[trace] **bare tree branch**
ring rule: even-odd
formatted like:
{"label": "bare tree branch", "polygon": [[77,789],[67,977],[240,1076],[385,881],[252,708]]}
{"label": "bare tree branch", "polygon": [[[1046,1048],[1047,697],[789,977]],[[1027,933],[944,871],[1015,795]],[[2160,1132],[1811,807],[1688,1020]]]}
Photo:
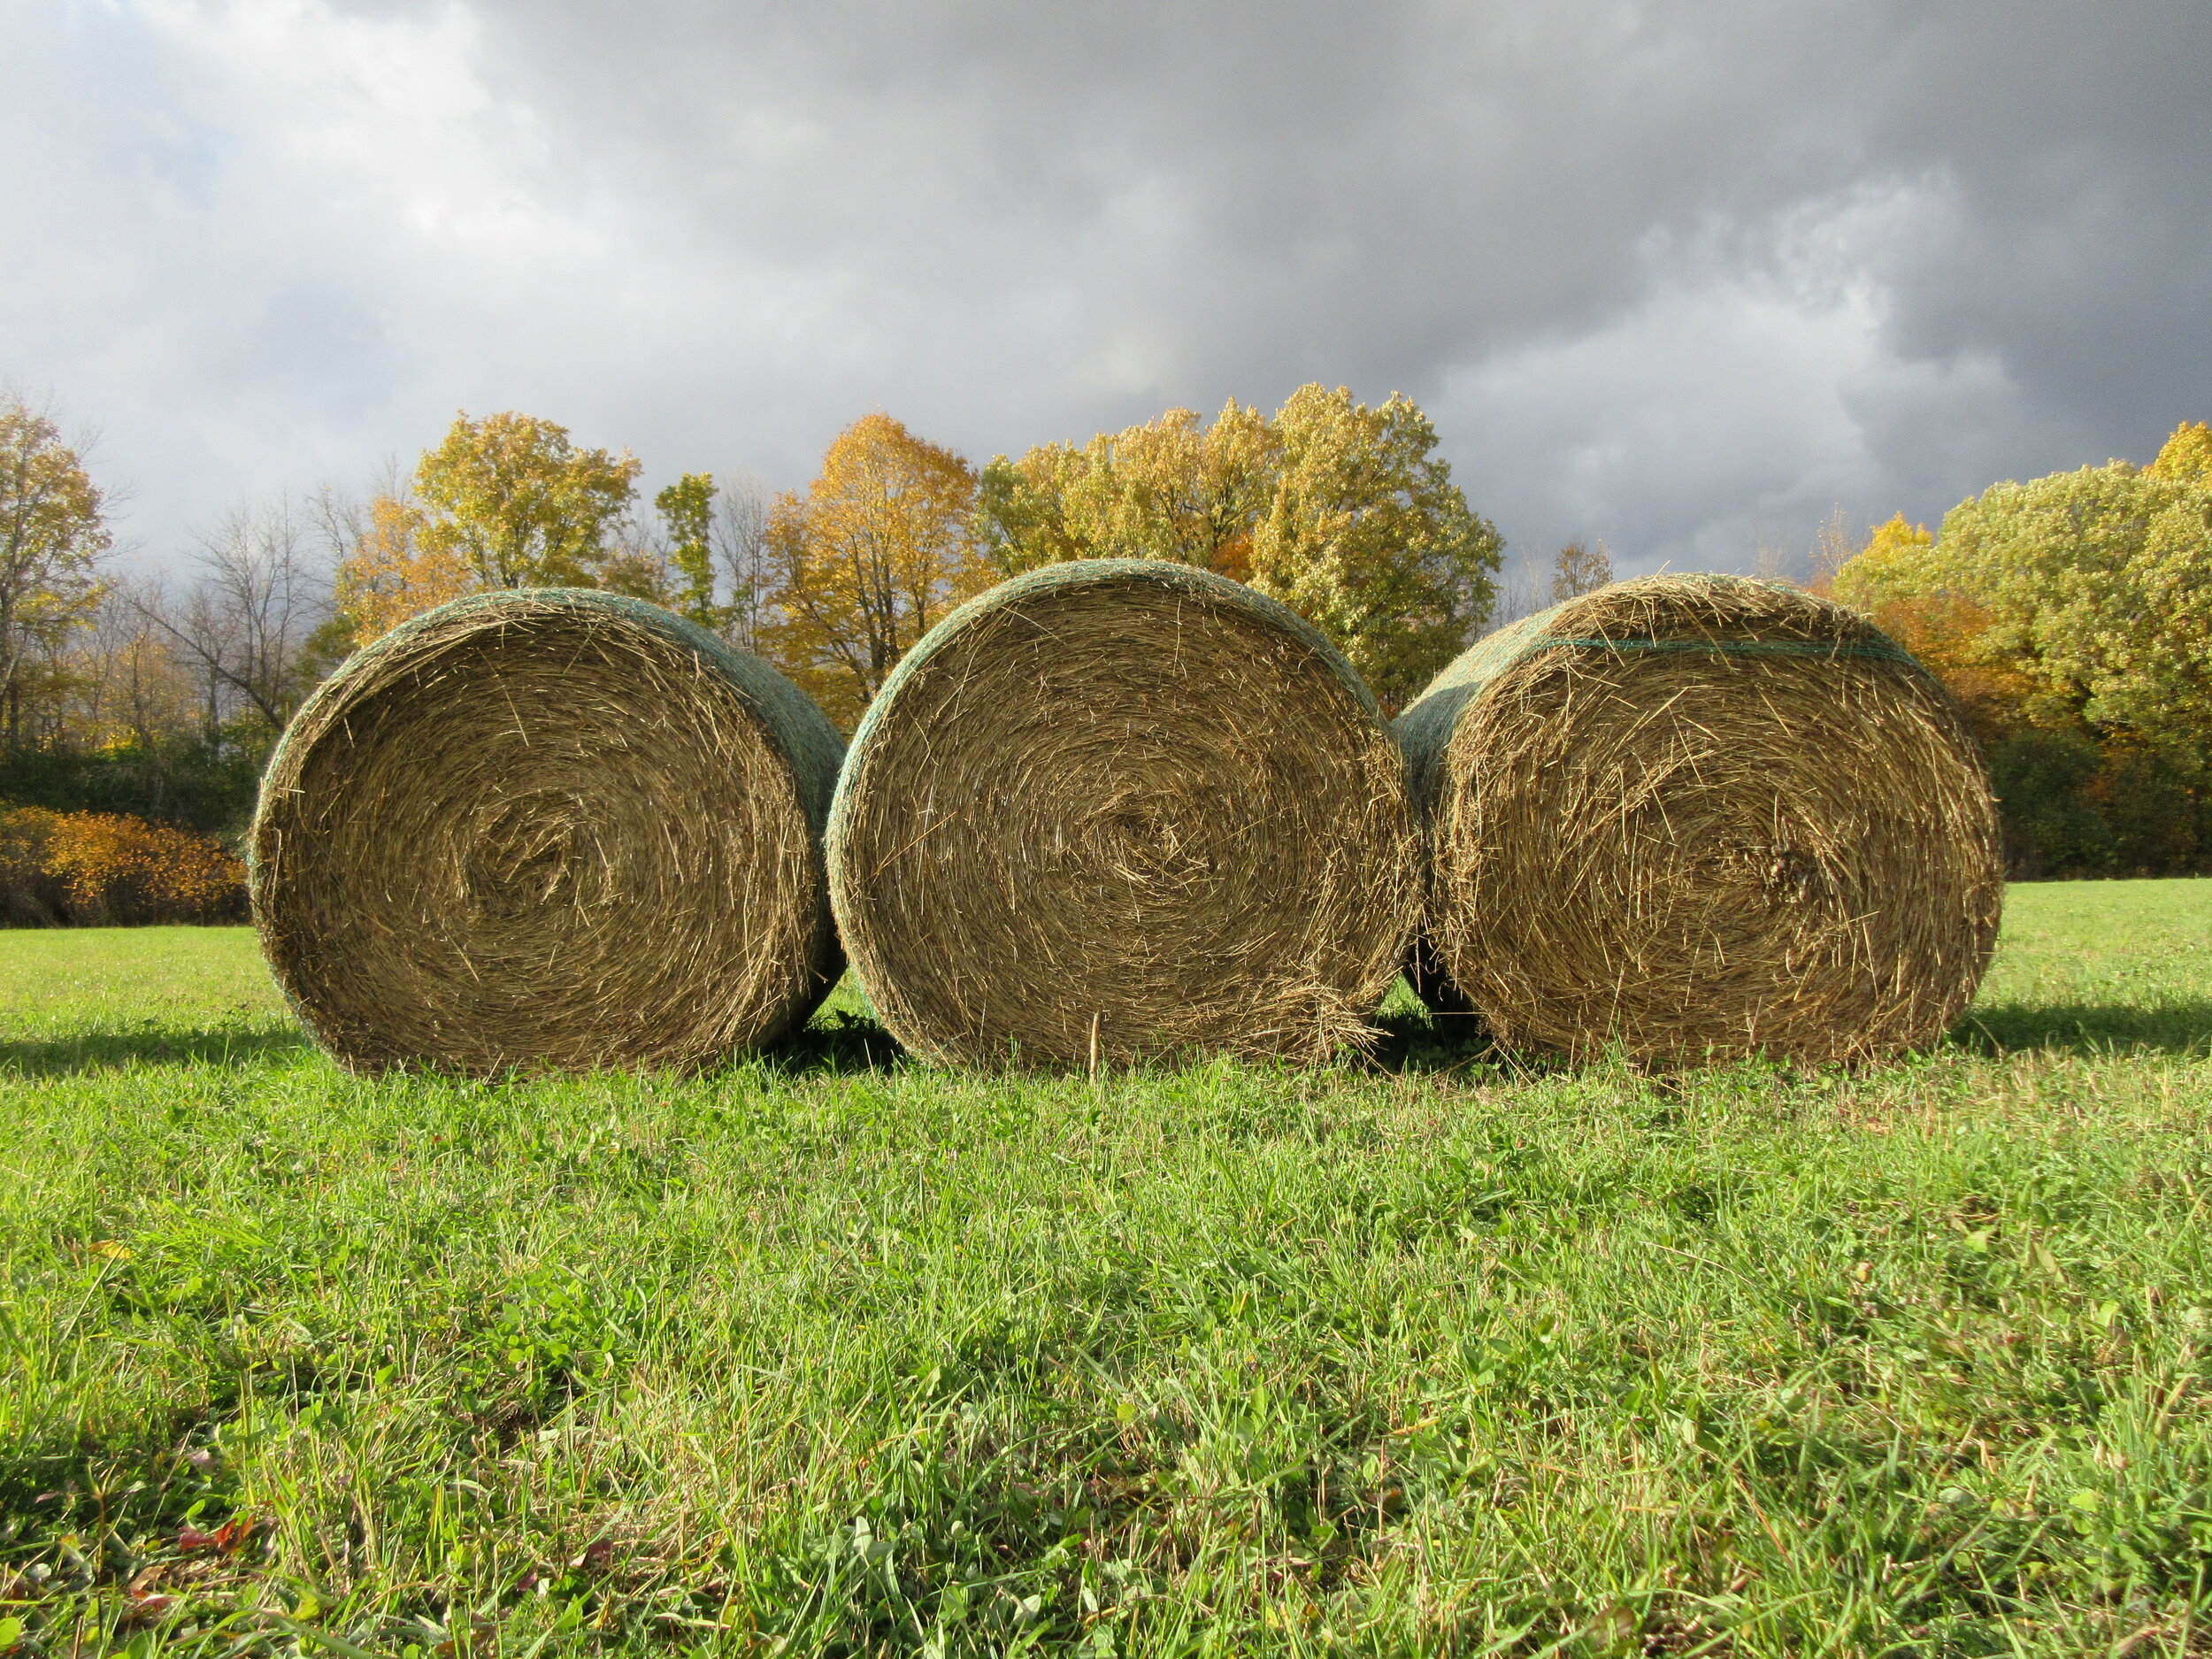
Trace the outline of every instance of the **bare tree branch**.
{"label": "bare tree branch", "polygon": [[210,683],[207,718],[211,730],[229,712],[218,688],[227,688],[262,718],[273,733],[280,731],[311,687],[303,659],[310,639],[331,615],[334,553],[350,527],[351,506],[326,489],[303,507],[286,496],[239,503],[202,537],[197,580],[182,607],[137,600],[138,613],[169,638]]}

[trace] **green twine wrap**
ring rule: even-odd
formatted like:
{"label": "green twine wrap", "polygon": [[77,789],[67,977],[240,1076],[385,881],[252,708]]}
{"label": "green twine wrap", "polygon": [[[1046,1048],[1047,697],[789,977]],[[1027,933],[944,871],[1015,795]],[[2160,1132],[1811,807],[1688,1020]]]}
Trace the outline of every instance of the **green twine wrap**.
{"label": "green twine wrap", "polygon": [[1687,639],[1659,640],[1638,638],[1574,637],[1543,634],[1524,643],[1522,656],[1555,647],[1617,651],[1707,652],[1730,655],[1820,657],[1858,657],[1889,661],[1916,669],[1923,667],[1909,653],[1890,642],[1855,644],[1840,641],[1765,641]]}

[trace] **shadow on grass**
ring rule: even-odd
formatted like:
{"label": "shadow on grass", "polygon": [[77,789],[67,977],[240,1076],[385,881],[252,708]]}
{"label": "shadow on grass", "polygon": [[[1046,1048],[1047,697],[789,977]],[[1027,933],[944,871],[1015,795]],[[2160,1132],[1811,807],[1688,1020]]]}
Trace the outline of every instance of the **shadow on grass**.
{"label": "shadow on grass", "polygon": [[1971,1012],[1952,1033],[1951,1043],[1973,1052],[1993,1055],[2040,1050],[2061,1050],[2086,1055],[2104,1055],[2130,1050],[2199,1056],[2212,1053],[2212,1002],[2191,1001],[2154,1006],[2062,1004],[2043,1007],[1998,1005]]}
{"label": "shadow on grass", "polygon": [[[2091,1056],[2132,1051],[2212,1056],[2212,1001],[2156,1006],[2062,1004],[2045,1007],[1998,1006],[1973,1012],[1953,1031],[1949,1044],[1970,1052],[1994,1056],[2035,1051],[2065,1051]],[[119,1070],[136,1064],[247,1064],[286,1060],[314,1051],[299,1030],[179,1029],[149,1025],[119,1030],[89,1031],[54,1039],[0,1041],[0,1077],[40,1078]],[[1440,1074],[1506,1061],[1477,1016],[1393,1011],[1375,1019],[1381,1034],[1370,1057],[1372,1065],[1393,1073]],[[758,1056],[763,1064],[788,1077],[890,1071],[910,1059],[902,1046],[872,1017],[840,1010],[818,1018]]]}
{"label": "shadow on grass", "polygon": [[[51,1427],[0,1456],[0,1532],[12,1545],[0,1564],[0,1585],[9,1582],[9,1570],[41,1562],[58,1573],[46,1586],[59,1592],[129,1578],[137,1568],[131,1545],[142,1548],[189,1519],[211,1533],[232,1511],[226,1478],[204,1479],[181,1455],[192,1447],[206,1448],[217,1414],[208,1408],[177,1407],[155,1410],[106,1434]],[[221,1409],[227,1414],[235,1402],[226,1400]]]}
{"label": "shadow on grass", "polygon": [[[35,1079],[122,1070],[136,1064],[248,1064],[265,1060],[284,1060],[317,1052],[309,1038],[301,1031],[183,1030],[150,1026],[139,1029],[90,1031],[46,1041],[0,1040],[0,1078]],[[887,1070],[905,1057],[902,1047],[875,1021],[840,1015],[781,1040],[759,1056],[765,1064],[789,1076]]]}
{"label": "shadow on grass", "polygon": [[[2060,1004],[2039,1007],[2001,1005],[1972,1012],[1950,1033],[1950,1046],[1993,1057],[2015,1053],[2061,1051],[2093,1056],[2135,1052],[2212,1057],[2212,1002],[2193,1000],[2154,1006]],[[1375,1020],[1383,1033],[1371,1058],[1378,1067],[1393,1072],[1448,1073],[1479,1065],[1507,1064],[1514,1069],[1549,1070],[1568,1064],[1555,1056],[1508,1054],[1494,1044],[1478,1015],[1392,1012]]]}
{"label": "shadow on grass", "polygon": [[1371,1064],[1387,1072],[1420,1074],[1453,1072],[1475,1065],[1498,1063],[1505,1058],[1479,1017],[1471,1013],[1396,1011],[1379,1015],[1372,1021],[1381,1034],[1371,1055]]}
{"label": "shadow on grass", "polygon": [[[871,1017],[840,1011],[817,1020],[759,1056],[760,1063],[787,1077],[855,1071],[886,1071],[912,1062],[910,1054],[887,1029]],[[1475,1064],[1496,1063],[1502,1057],[1478,1018],[1391,1012],[1372,1021],[1381,1033],[1367,1061],[1385,1071],[1444,1074]],[[1061,1068],[1045,1067],[1042,1074],[1050,1075]]]}
{"label": "shadow on grass", "polygon": [[266,1059],[281,1059],[312,1051],[308,1038],[298,1030],[181,1029],[149,1025],[120,1030],[95,1030],[50,1040],[0,1040],[0,1076],[43,1077],[124,1069],[135,1064],[246,1064]]}
{"label": "shadow on grass", "polygon": [[818,1015],[811,1023],[776,1042],[760,1056],[763,1064],[787,1076],[889,1070],[906,1058],[906,1051],[879,1021],[869,1016],[840,1010]]}

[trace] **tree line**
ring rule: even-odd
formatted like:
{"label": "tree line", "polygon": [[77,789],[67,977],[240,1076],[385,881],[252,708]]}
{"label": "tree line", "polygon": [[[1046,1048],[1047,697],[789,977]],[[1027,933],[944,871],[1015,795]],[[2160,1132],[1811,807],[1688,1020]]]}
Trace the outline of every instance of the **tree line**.
{"label": "tree line", "polygon": [[1169,558],[1217,571],[1273,595],[1322,626],[1389,703],[1409,697],[1488,617],[1502,541],[1452,482],[1428,419],[1403,396],[1369,408],[1340,389],[1305,386],[1272,417],[1233,402],[1210,423],[1182,409],[1082,445],[1051,443],[979,468],[879,412],[839,433],[810,488],[767,498],[752,484],[687,473],[654,496],[654,521],[640,534],[633,513],[635,459],[573,448],[561,427],[517,414],[460,421],[416,469],[408,492],[379,494],[339,572],[335,611],[355,644],[434,603],[470,590],[542,585],[593,585],[657,601],[778,664],[849,730],[898,660],[949,609],[1009,576],[1056,560],[1116,555]]}
{"label": "tree line", "polygon": [[1982,745],[2005,813],[2010,864],[2017,876],[2212,873],[2212,430],[2200,422],[2181,424],[2147,466],[2119,460],[2026,481],[2001,481],[1951,510],[1934,534],[1898,516],[1880,526],[1827,578],[1835,597],[1866,612],[1945,680],[1964,705]]}
{"label": "tree line", "polygon": [[1197,563],[1268,591],[1322,625],[1389,703],[1409,698],[1489,617],[1502,541],[1452,481],[1428,418],[1406,397],[1363,405],[1344,390],[1305,386],[1272,415],[1233,402],[1210,422],[1182,409],[1082,445],[1050,444],[980,467],[878,412],[837,434],[810,487],[773,495],[748,473],[687,472],[643,502],[634,456],[578,444],[559,423],[517,412],[457,417],[440,442],[357,494],[332,489],[242,503],[201,535],[179,581],[117,574],[105,497],[51,416],[16,399],[0,410],[0,798],[52,808],[119,810],[217,832],[240,826],[261,764],[292,712],[346,655],[419,612],[468,592],[545,586],[595,587],[656,602],[780,666],[849,731],[896,662],[947,611],[1009,575],[1055,560],[1118,553]]}
{"label": "tree line", "polygon": [[[293,710],[349,652],[432,606],[470,592],[535,586],[590,586],[654,601],[780,666],[849,731],[901,657],[952,607],[1010,575],[1057,560],[1117,555],[1173,559],[1218,572],[1276,597],[1323,628],[1394,711],[1486,626],[1612,580],[1603,542],[1569,542],[1538,582],[1502,582],[1502,538],[1454,484],[1430,420],[1410,398],[1363,405],[1345,389],[1305,385],[1272,413],[1231,400],[1212,419],[1177,408],[1147,423],[975,464],[878,412],[838,433],[809,487],[776,495],[744,472],[686,473],[643,501],[635,457],[578,444],[558,423],[518,412],[457,418],[440,442],[357,492],[330,488],[242,503],[206,529],[174,577],[134,577],[117,571],[108,500],[50,410],[0,398],[0,800],[56,810],[121,813],[219,834],[242,826],[261,765]],[[1813,586],[1871,614],[1947,680],[1970,712],[2002,800],[2017,874],[2190,872],[2212,866],[2212,436],[2185,424],[2147,468],[2124,463],[1991,488],[1955,508],[1935,534],[1895,518],[1855,546],[1837,520],[1823,532]]]}

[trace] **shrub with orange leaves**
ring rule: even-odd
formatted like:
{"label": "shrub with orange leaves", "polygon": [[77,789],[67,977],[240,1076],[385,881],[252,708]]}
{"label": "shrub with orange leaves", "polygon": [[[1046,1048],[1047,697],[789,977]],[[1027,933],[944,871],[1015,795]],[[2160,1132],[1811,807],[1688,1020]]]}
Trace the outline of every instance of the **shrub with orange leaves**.
{"label": "shrub with orange leaves", "polygon": [[8,807],[0,803],[0,921],[10,926],[55,926],[69,920],[67,895],[62,883],[49,870],[47,861],[53,829],[63,815],[40,807]]}
{"label": "shrub with orange leaves", "polygon": [[0,907],[12,924],[35,926],[242,921],[247,913],[244,865],[235,854],[204,836],[126,815],[89,812],[58,813],[32,806],[0,809]]}

